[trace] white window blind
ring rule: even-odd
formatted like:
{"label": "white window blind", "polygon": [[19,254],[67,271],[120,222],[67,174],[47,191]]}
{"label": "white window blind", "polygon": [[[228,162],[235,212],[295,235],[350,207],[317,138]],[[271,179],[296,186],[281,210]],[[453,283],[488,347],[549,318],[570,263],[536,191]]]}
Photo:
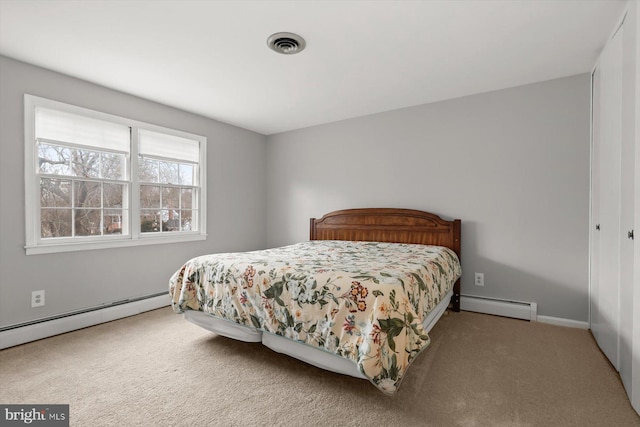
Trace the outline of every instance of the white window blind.
{"label": "white window blind", "polygon": [[199,141],[166,134],[163,134],[147,130],[140,129],[139,134],[139,154],[143,156],[149,156],[195,163],[199,163],[200,149],[200,145]]}
{"label": "white window blind", "polygon": [[36,138],[66,143],[99,149],[128,153],[130,145],[130,128],[124,125],[69,113],[68,112],[38,107],[36,111]]}

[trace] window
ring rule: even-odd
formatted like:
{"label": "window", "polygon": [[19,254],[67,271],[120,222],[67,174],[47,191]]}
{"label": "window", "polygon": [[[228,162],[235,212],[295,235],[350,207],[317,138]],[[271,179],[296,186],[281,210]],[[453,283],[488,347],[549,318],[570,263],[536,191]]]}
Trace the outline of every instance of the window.
{"label": "window", "polygon": [[206,138],[77,107],[25,94],[25,157],[27,254],[67,251],[205,239]]}
{"label": "window", "polygon": [[140,184],[140,232],[145,233],[160,233],[178,231],[191,231],[198,226],[194,222],[194,216],[197,217],[197,209],[194,209],[194,194],[198,193],[196,174],[198,168],[199,150],[197,141],[190,140],[149,131],[140,130],[139,137],[138,173]]}

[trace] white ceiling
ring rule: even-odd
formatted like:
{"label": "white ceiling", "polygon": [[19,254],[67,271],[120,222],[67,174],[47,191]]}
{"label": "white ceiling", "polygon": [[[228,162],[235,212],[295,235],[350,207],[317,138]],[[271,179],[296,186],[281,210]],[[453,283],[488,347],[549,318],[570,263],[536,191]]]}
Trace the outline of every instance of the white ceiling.
{"label": "white ceiling", "polygon": [[[625,0],[555,0],[295,1],[131,0],[127,1],[29,0],[0,0],[0,54],[268,135],[289,130],[431,102],[588,72],[625,9]],[[308,47],[298,55],[280,55],[266,48],[266,37],[280,31],[296,32],[305,38]]]}

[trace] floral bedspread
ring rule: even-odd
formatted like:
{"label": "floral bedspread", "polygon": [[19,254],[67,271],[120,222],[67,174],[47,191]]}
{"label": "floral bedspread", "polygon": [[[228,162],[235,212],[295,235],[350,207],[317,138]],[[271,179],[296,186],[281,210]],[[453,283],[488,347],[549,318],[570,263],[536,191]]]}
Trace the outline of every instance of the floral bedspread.
{"label": "floral bedspread", "polygon": [[460,263],[455,253],[445,247],[389,243],[342,241],[310,241],[285,247],[251,252],[206,255],[191,259],[171,277],[169,286],[173,310],[179,314],[185,310],[200,310],[236,323],[272,333],[313,346],[353,361],[367,378],[385,394],[394,394],[412,360],[429,345],[430,340],[422,325],[422,321],[452,287],[461,274]]}

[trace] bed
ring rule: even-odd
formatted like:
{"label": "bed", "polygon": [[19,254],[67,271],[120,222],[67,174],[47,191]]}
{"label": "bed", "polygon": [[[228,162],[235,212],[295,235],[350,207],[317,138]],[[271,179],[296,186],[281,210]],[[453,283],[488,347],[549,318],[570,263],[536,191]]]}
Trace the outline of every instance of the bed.
{"label": "bed", "polygon": [[250,342],[261,342],[271,349],[327,370],[368,380],[385,394],[394,395],[411,362],[430,344],[428,332],[449,307],[455,311],[460,311],[460,220],[447,221],[434,214],[418,210],[383,208],[336,210],[310,222],[310,240],[293,245],[253,252],[203,255],[189,260],[170,278],[169,287],[173,310],[184,315],[185,319],[212,332],[234,339]]}

